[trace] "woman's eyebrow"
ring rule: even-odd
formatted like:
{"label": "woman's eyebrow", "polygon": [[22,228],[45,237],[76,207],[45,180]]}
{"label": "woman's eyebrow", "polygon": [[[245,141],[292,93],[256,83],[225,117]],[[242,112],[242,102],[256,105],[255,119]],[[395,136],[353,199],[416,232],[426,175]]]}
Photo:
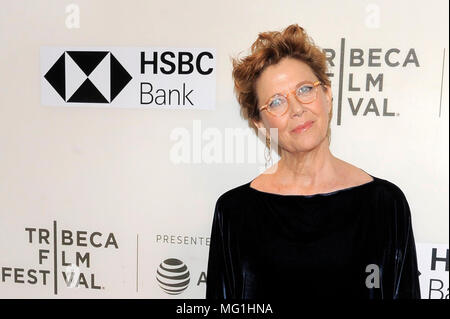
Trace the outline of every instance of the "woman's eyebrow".
{"label": "woman's eyebrow", "polygon": [[[290,92],[296,89],[297,88],[301,85],[307,83],[313,83],[316,81],[305,80],[303,80],[299,82],[294,86],[293,85],[292,89],[288,89],[287,92]],[[270,95],[268,99],[269,99],[277,95],[281,95],[284,96],[288,93],[278,92],[277,92],[271,95]]]}
{"label": "woman's eyebrow", "polygon": [[286,95],[282,92],[279,92],[275,93],[269,97],[273,97],[277,95]]}

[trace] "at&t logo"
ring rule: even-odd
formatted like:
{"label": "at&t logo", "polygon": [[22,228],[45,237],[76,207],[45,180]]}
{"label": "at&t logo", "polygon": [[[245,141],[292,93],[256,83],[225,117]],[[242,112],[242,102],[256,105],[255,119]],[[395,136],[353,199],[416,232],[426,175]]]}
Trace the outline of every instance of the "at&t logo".
{"label": "at&t logo", "polygon": [[157,270],[156,280],[161,288],[168,294],[173,295],[177,295],[181,293],[186,290],[189,284],[190,280],[190,274],[188,269],[186,265],[180,259],[170,258],[163,261],[159,266]]}

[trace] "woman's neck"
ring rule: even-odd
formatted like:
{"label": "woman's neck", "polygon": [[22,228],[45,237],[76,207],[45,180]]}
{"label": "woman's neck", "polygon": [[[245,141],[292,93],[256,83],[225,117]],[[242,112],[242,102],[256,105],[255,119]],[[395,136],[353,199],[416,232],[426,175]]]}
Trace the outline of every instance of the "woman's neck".
{"label": "woman's neck", "polygon": [[280,185],[290,185],[293,187],[301,189],[313,189],[324,185],[328,185],[331,181],[335,180],[338,174],[337,171],[338,159],[333,156],[330,151],[328,146],[328,142],[325,138],[322,143],[310,151],[293,153],[292,152],[282,151],[281,159],[277,164],[278,166],[276,171],[273,175],[272,178],[275,184]]}

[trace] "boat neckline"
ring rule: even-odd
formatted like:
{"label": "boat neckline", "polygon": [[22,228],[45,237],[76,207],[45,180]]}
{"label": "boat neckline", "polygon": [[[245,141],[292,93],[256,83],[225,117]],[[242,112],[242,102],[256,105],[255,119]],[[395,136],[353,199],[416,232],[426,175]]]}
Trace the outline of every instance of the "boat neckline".
{"label": "boat neckline", "polygon": [[372,177],[372,180],[363,184],[353,186],[341,189],[336,190],[331,192],[324,193],[308,194],[310,195],[300,194],[285,194],[273,193],[260,190],[254,188],[250,186],[251,184],[256,178],[251,180],[251,181],[246,184],[248,188],[257,193],[271,195],[269,196],[282,197],[290,197],[309,198],[324,197],[336,194],[339,194],[350,190],[354,190],[364,188],[374,183],[378,178],[372,175],[367,173],[368,175]]}

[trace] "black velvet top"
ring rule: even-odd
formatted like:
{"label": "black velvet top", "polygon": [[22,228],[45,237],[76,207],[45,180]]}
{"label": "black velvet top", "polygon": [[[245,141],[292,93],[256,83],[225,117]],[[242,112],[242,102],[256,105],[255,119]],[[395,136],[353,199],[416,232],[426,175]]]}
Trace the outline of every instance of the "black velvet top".
{"label": "black velvet top", "polygon": [[219,197],[216,203],[212,227],[207,274],[206,299],[307,298],[393,299],[404,298],[420,298],[416,252],[409,205],[401,189],[391,182],[371,175],[373,180],[364,184],[331,192],[311,195],[286,195],[264,192],[250,187],[251,182],[227,191]]}

